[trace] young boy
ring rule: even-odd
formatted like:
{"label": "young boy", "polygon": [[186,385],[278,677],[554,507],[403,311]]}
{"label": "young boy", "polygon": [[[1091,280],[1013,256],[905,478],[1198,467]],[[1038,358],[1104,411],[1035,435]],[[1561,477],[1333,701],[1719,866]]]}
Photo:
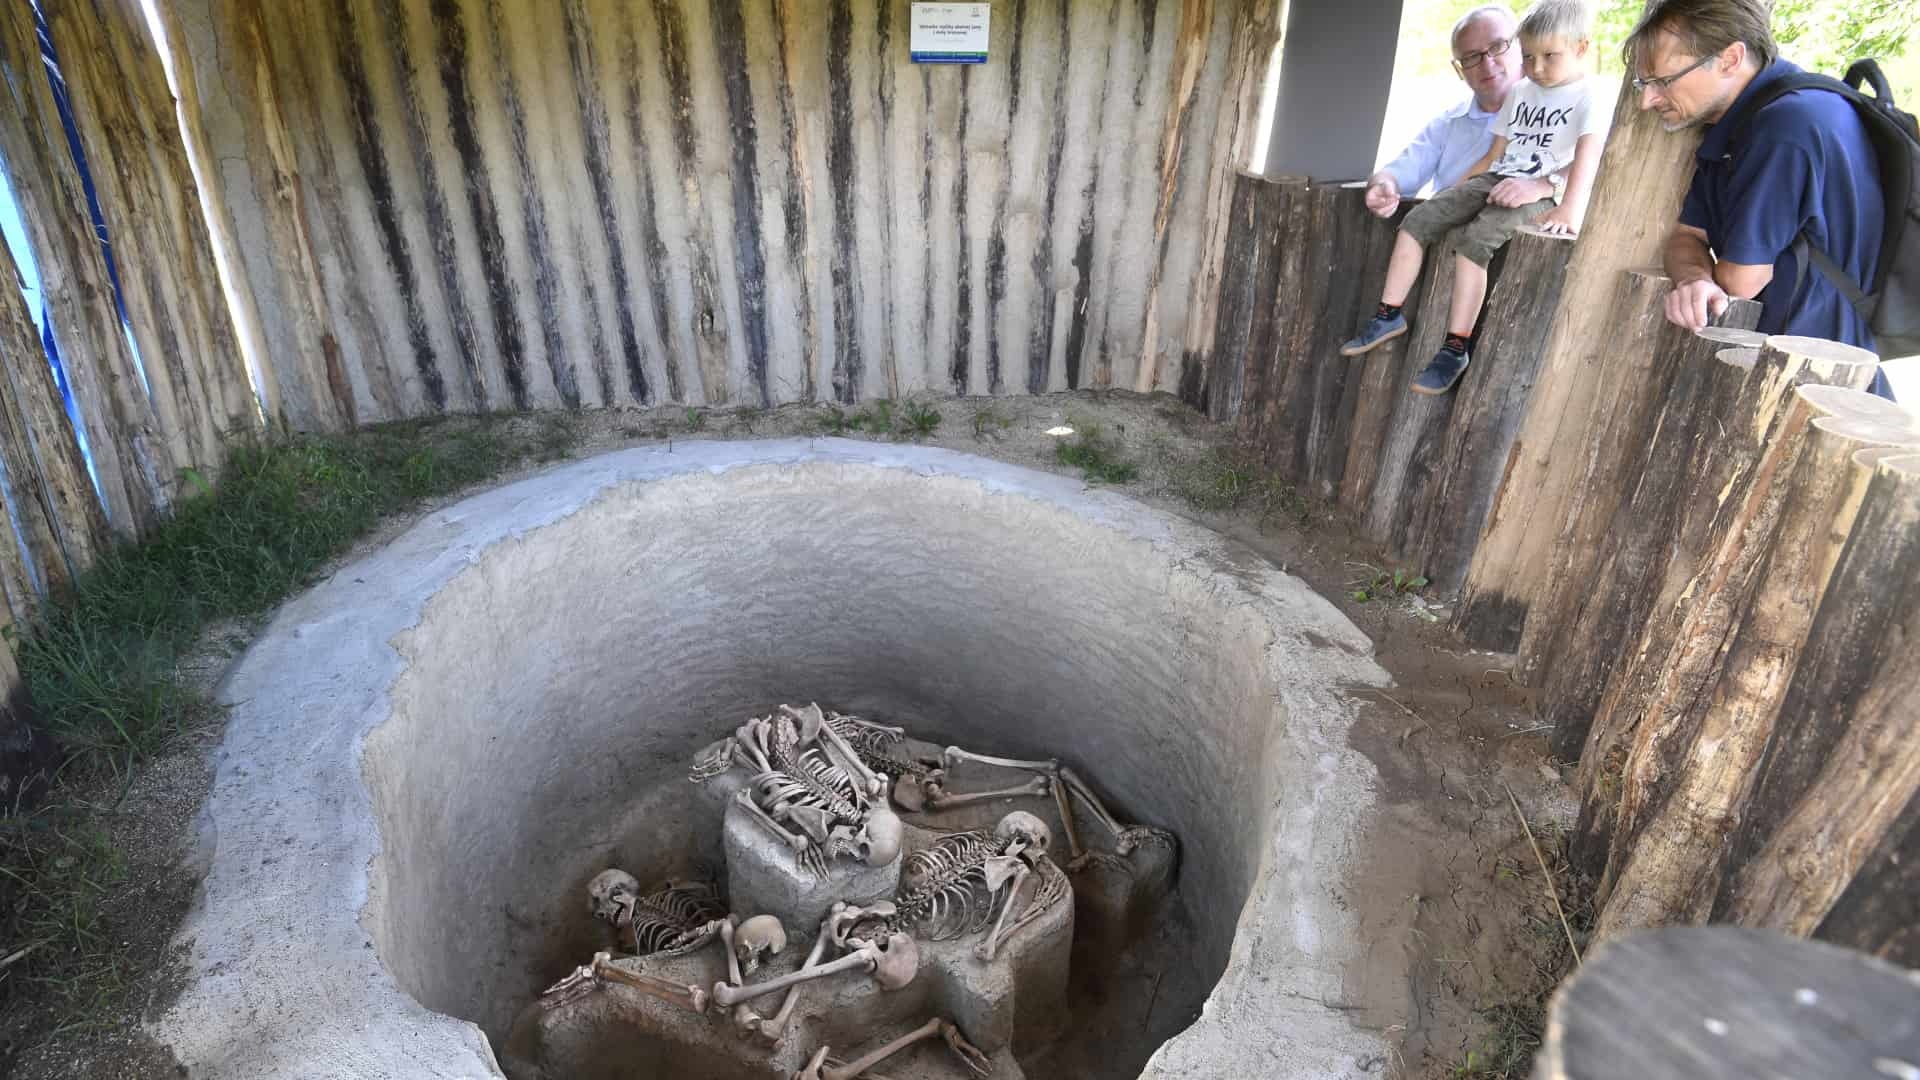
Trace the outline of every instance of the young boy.
{"label": "young boy", "polygon": [[1401,306],[1418,277],[1426,249],[1455,229],[1456,270],[1446,342],[1411,384],[1415,392],[1438,395],[1450,391],[1469,365],[1468,344],[1487,291],[1487,263],[1521,225],[1531,222],[1546,232],[1571,236],[1581,229],[1608,122],[1604,104],[1593,103],[1586,74],[1590,15],[1581,0],[1541,0],[1528,11],[1518,30],[1526,79],[1516,86],[1497,125],[1492,147],[1463,180],[1412,210],[1401,225],[1378,309],[1361,334],[1342,346],[1342,355],[1359,356],[1408,330]]}

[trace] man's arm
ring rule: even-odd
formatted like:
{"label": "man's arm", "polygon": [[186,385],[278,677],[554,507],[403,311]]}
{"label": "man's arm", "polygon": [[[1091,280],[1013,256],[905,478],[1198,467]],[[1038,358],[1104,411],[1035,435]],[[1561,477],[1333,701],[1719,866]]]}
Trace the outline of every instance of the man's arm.
{"label": "man's arm", "polygon": [[1669,236],[1664,253],[1665,270],[1675,286],[1665,300],[1665,314],[1670,322],[1694,330],[1702,329],[1727,308],[1730,298],[1752,299],[1772,281],[1772,265],[1739,264],[1714,260],[1705,231],[1680,223]]}
{"label": "man's arm", "polygon": [[1441,159],[1450,118],[1443,113],[1423,128],[1400,154],[1370,178],[1365,197],[1366,206],[1378,216],[1389,217],[1397,210],[1400,201],[1406,193],[1416,192],[1433,179]]}

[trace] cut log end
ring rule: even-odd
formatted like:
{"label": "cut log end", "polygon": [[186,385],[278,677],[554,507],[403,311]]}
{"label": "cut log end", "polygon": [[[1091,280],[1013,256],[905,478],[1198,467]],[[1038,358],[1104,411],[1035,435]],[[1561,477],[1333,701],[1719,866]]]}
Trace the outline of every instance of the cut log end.
{"label": "cut log end", "polygon": [[1754,330],[1723,326],[1711,326],[1695,332],[1695,336],[1704,340],[1742,348],[1756,349],[1767,341],[1767,336]]}
{"label": "cut log end", "polygon": [[1865,391],[1835,385],[1807,384],[1796,389],[1800,396],[1829,416],[1860,419],[1900,428],[1910,428],[1920,433],[1920,417],[1894,402]]}
{"label": "cut log end", "polygon": [[1838,366],[1860,366],[1870,368],[1879,365],[1879,357],[1869,350],[1831,340],[1790,335],[1772,335],[1765,339],[1766,346],[1784,354],[1808,361]]}
{"label": "cut log end", "polygon": [[1746,370],[1752,370],[1760,358],[1760,351],[1758,347],[1733,347],[1720,350],[1715,355],[1718,362]]}
{"label": "cut log end", "polygon": [[1821,431],[1854,439],[1865,444],[1888,446],[1920,448],[1920,429],[1897,425],[1855,415],[1837,413],[1815,419],[1814,426]]}

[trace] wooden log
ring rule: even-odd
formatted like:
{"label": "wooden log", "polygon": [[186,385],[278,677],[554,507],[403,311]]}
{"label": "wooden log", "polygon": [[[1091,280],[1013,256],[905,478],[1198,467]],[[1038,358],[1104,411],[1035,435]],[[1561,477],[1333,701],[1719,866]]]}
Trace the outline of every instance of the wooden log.
{"label": "wooden log", "polygon": [[1264,322],[1257,352],[1250,355],[1247,395],[1241,406],[1241,416],[1250,422],[1244,435],[1266,466],[1290,478],[1296,416],[1290,397],[1299,381],[1295,371],[1305,363],[1300,344],[1310,336],[1315,313],[1303,296],[1316,288],[1315,278],[1323,261],[1328,229],[1319,189],[1296,177],[1284,178],[1271,212],[1279,218],[1272,235],[1276,247],[1271,256],[1270,280],[1261,281],[1259,303],[1272,310]]}
{"label": "wooden log", "polygon": [[[1367,515],[1382,467],[1383,455],[1400,398],[1408,393],[1407,383],[1419,367],[1407,368],[1414,346],[1411,333],[1395,339],[1350,362],[1360,365],[1357,381],[1351,378],[1349,384],[1356,387],[1356,401],[1351,415],[1346,459],[1339,491],[1339,503],[1346,512],[1358,519]],[[1437,260],[1429,260],[1402,307],[1413,312],[1423,311],[1424,299],[1435,287],[1435,277],[1442,272]],[[1350,332],[1358,332],[1362,319],[1357,315]],[[1450,288],[1451,270],[1448,266],[1446,287]]]}
{"label": "wooden log", "polygon": [[[1692,611],[1709,614],[1683,625],[1683,638],[1700,625],[1723,642],[1707,646],[1725,654],[1702,662],[1711,670],[1683,698],[1659,703],[1664,712],[1643,718],[1627,770],[1608,877],[1613,880],[1596,932],[1706,919],[1720,884],[1726,848],[1746,803],[1831,574],[1849,534],[1872,474],[1852,461],[1856,452],[1871,447],[1870,436],[1849,432],[1847,423],[1829,426],[1818,396],[1796,391],[1782,429],[1762,459],[1748,499],[1701,578],[1706,584]],[[1724,619],[1715,613],[1714,593],[1733,594],[1744,587],[1753,590],[1748,604],[1731,603]]]}
{"label": "wooden log", "polygon": [[[7,504],[24,550],[14,563],[22,573],[8,572],[7,593],[15,622],[27,619],[45,594],[60,589],[91,564],[111,539],[107,524],[37,332],[20,291],[0,286],[0,460],[4,460]],[[11,252],[0,242],[0,283],[19,280]]]}
{"label": "wooden log", "polygon": [[155,523],[171,501],[177,464],[144,389],[135,360],[123,334],[104,257],[92,228],[88,205],[45,74],[30,4],[0,5],[0,80],[8,97],[0,105],[0,152],[35,255],[64,367],[80,410],[110,524],[118,534],[131,536]]}
{"label": "wooden log", "polygon": [[1572,241],[1524,228],[1508,245],[1500,284],[1489,293],[1481,340],[1459,385],[1430,497],[1424,501],[1414,527],[1415,565],[1441,595],[1450,595],[1460,587],[1487,519],[1517,435],[1554,313],[1560,301]]}
{"label": "wooden log", "polygon": [[[1229,238],[1211,362],[1199,405],[1215,420],[1241,416],[1245,400],[1261,401],[1272,357],[1272,330],[1278,311],[1274,299],[1291,248],[1296,254],[1298,246],[1283,243],[1290,225],[1297,231],[1300,222],[1290,213],[1297,193],[1306,188],[1302,179],[1273,182],[1242,173],[1235,189],[1233,216],[1236,225]],[[1257,440],[1264,431],[1265,416],[1257,409],[1246,414],[1247,431]]]}
{"label": "wooden log", "polygon": [[[1659,304],[1668,287],[1665,278],[1631,273],[1624,279],[1620,309],[1630,348],[1645,348],[1652,358],[1629,376],[1631,385],[1647,387],[1648,394],[1621,394],[1617,416],[1597,419],[1580,482],[1587,488],[1569,502],[1568,541],[1558,549],[1539,618],[1511,622],[1502,632],[1517,633],[1520,662],[1539,674],[1541,719],[1553,725],[1550,741],[1554,754],[1566,761],[1579,758],[1603,692],[1621,657],[1620,642],[1630,638],[1645,617],[1652,599],[1645,588],[1665,567],[1667,531],[1681,507],[1673,486],[1683,475],[1660,466],[1678,455],[1690,454],[1701,437],[1690,401],[1707,387],[1702,378],[1719,372],[1713,357],[1726,342],[1760,344],[1764,338],[1749,331],[1711,328],[1694,335],[1666,323]],[[1463,609],[1460,618],[1495,617],[1498,608],[1477,613]],[[1756,310],[1737,313],[1750,323]]]}
{"label": "wooden log", "polygon": [[[1877,849],[1915,809],[1920,787],[1920,666],[1913,663],[1910,644],[1920,639],[1920,458],[1907,448],[1856,453],[1854,481],[1865,483],[1865,498],[1812,622],[1809,640],[1770,733],[1736,832],[1728,845],[1729,874],[1715,901],[1713,917],[1805,936],[1820,925]],[[1856,441],[1841,419],[1827,437],[1834,446]],[[1910,923],[1920,896],[1909,892],[1905,900]],[[1874,942],[1857,935],[1848,942],[1870,949]]]}
{"label": "wooden log", "polygon": [[242,436],[260,430],[260,408],[241,354],[166,74],[139,3],[132,1],[45,0],[44,9],[72,105],[71,111],[110,238],[129,327],[138,347],[147,393],[176,466],[193,466],[211,478],[224,463],[226,434]]}
{"label": "wooden log", "polygon": [[[1549,554],[1566,517],[1564,499],[1579,487],[1590,439],[1588,403],[1614,401],[1623,382],[1615,355],[1619,328],[1610,303],[1574,301],[1558,308],[1535,385],[1487,531],[1476,549],[1465,591],[1474,607],[1499,616],[1456,619],[1456,628],[1472,646],[1510,652],[1519,643],[1513,627],[1523,627],[1546,575]],[[1623,271],[1656,264],[1691,177],[1699,131],[1665,132],[1656,114],[1641,112],[1632,85],[1622,85],[1587,216],[1566,273],[1565,296],[1602,301],[1613,292]]]}
{"label": "wooden log", "polygon": [[[1679,350],[1690,358],[1677,366],[1657,406],[1635,429],[1647,438],[1618,469],[1625,488],[1605,527],[1596,531],[1597,551],[1585,594],[1566,618],[1567,626],[1541,695],[1540,716],[1554,725],[1551,742],[1556,757],[1598,765],[1588,754],[1611,749],[1605,738],[1596,742],[1590,731],[1610,682],[1632,664],[1632,653],[1622,646],[1635,641],[1660,600],[1655,587],[1667,578],[1670,562],[1681,558],[1689,568],[1699,556],[1697,548],[1676,546],[1675,536],[1698,531],[1700,522],[1680,526],[1684,514],[1695,505],[1689,493],[1710,487],[1693,455],[1707,438],[1703,423],[1733,410],[1744,393],[1749,399],[1768,383],[1753,372],[1761,357],[1755,348],[1720,349],[1711,361],[1700,362],[1698,353],[1718,343],[1695,339]],[[1608,771],[1596,775],[1595,783],[1615,784],[1618,772],[1610,762]]]}
{"label": "wooden log", "polygon": [[1268,426],[1271,436],[1264,458],[1269,468],[1321,498],[1336,495],[1344,468],[1363,364],[1339,354],[1339,347],[1371,311],[1381,289],[1396,230],[1390,221],[1379,219],[1365,208],[1363,185],[1320,185],[1311,187],[1305,201],[1300,273],[1293,279],[1284,279],[1276,301],[1289,311],[1280,347],[1283,378],[1275,398],[1279,410]]}
{"label": "wooden log", "polygon": [[1541,1080],[1645,1080],[1662,1076],[1695,1080],[1803,1080],[1810,1077],[1910,1077],[1920,1059],[1920,984],[1906,971],[1856,951],[1743,927],[1674,928],[1629,936],[1601,945],[1555,994],[1533,1075]]}
{"label": "wooden log", "polygon": [[[1337,380],[1342,393],[1339,402],[1332,403],[1329,395],[1314,416],[1315,429],[1309,443],[1303,481],[1307,490],[1322,500],[1337,501],[1345,487],[1347,462],[1354,444],[1354,432],[1366,393],[1367,363],[1338,355],[1339,348],[1372,311],[1384,287],[1387,268],[1404,211],[1389,219],[1380,219],[1364,208],[1364,188],[1354,187],[1361,195],[1356,207],[1344,208],[1342,235],[1335,243],[1364,250],[1357,274],[1358,290],[1349,292],[1346,322],[1322,321],[1321,336],[1310,346],[1325,364],[1340,363],[1340,373],[1322,369],[1321,381]],[[1421,294],[1416,291],[1409,299],[1412,303]]]}
{"label": "wooden log", "polygon": [[1255,406],[1260,414],[1258,449],[1265,465],[1288,481],[1298,481],[1298,458],[1306,442],[1314,357],[1311,350],[1331,292],[1330,265],[1334,258],[1334,195],[1338,187],[1310,184],[1293,191],[1287,210],[1288,219],[1280,238],[1280,270],[1271,302],[1277,309],[1272,346]]}
{"label": "wooden log", "polygon": [[[1531,686],[1557,680],[1558,689],[1545,695],[1549,704],[1571,687],[1592,687],[1568,710],[1575,716],[1589,715],[1604,677],[1582,672],[1572,685],[1558,665],[1579,612],[1589,596],[1600,553],[1615,512],[1636,481],[1654,422],[1678,372],[1687,366],[1710,364],[1718,347],[1758,347],[1764,338],[1751,330],[1760,316],[1758,303],[1734,300],[1718,326],[1696,335],[1665,320],[1663,304],[1672,284],[1664,275],[1647,270],[1623,273],[1612,300],[1618,378],[1610,391],[1582,403],[1588,437],[1578,469],[1567,474],[1572,490],[1564,494],[1565,511],[1549,550],[1535,604],[1528,610],[1541,612],[1538,618],[1468,636],[1479,641],[1495,634],[1507,641],[1519,634],[1515,647],[1519,678]],[[1577,755],[1586,730],[1583,718],[1562,731],[1557,716],[1549,716],[1556,724],[1555,751],[1567,758]],[[1462,625],[1473,626],[1476,619],[1474,593],[1456,613]],[[1528,497],[1516,491],[1507,501],[1517,506]]]}
{"label": "wooden log", "polygon": [[[1396,366],[1380,390],[1390,411],[1382,424],[1376,469],[1364,511],[1358,516],[1361,535],[1387,549],[1389,557],[1397,557],[1407,545],[1417,506],[1415,497],[1423,488],[1439,452],[1441,434],[1454,406],[1454,395],[1424,395],[1411,392],[1411,380],[1426,366],[1445,338],[1456,262],[1450,243],[1443,242],[1430,248],[1423,272],[1426,280],[1417,308],[1410,295],[1406,310],[1412,313],[1405,347],[1395,353]],[[1375,370],[1370,363],[1363,382],[1374,383]]]}
{"label": "wooden log", "polygon": [[[1793,406],[1795,387],[1810,381],[1862,387],[1873,371],[1872,355],[1850,347],[1773,338],[1759,351],[1727,350],[1701,392],[1677,383],[1633,498],[1615,516],[1619,538],[1596,580],[1629,594],[1611,605],[1609,621],[1595,624],[1581,648],[1620,652],[1621,642],[1631,642],[1609,677],[1584,744],[1577,782],[1584,803],[1573,846],[1575,857],[1596,874],[1612,863],[1611,854],[1631,850],[1616,834],[1616,816],[1626,817],[1628,837],[1657,792],[1657,743],[1673,733],[1662,724],[1669,712],[1696,698],[1715,667],[1731,621],[1743,608],[1751,583],[1751,558],[1764,553],[1764,541],[1778,515],[1778,504],[1748,494],[1769,491],[1772,474],[1762,469],[1769,450],[1786,438],[1796,451],[1812,415]],[[1758,546],[1751,554],[1725,542],[1729,536],[1751,537]]]}

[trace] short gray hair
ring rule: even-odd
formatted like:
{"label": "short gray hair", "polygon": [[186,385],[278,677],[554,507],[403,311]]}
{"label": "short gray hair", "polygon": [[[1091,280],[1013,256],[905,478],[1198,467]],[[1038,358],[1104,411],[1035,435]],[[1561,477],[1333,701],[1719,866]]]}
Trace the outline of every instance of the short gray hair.
{"label": "short gray hair", "polygon": [[1679,38],[1686,53],[1698,59],[1718,54],[1737,41],[1745,45],[1748,57],[1759,69],[1769,66],[1778,56],[1778,47],[1770,31],[1771,0],[1654,0],[1622,46],[1622,57],[1630,73],[1635,69],[1637,52],[1657,33],[1668,32]]}
{"label": "short gray hair", "polygon": [[1539,0],[1527,12],[1519,25],[1519,34],[1525,38],[1537,41],[1557,40],[1576,41],[1587,39],[1590,33],[1592,15],[1584,0]]}
{"label": "short gray hair", "polygon": [[1518,20],[1512,9],[1503,3],[1487,3],[1476,7],[1466,13],[1454,24],[1449,39],[1450,48],[1457,41],[1461,34],[1473,23],[1483,18],[1498,17],[1504,20],[1507,25],[1515,25]]}

